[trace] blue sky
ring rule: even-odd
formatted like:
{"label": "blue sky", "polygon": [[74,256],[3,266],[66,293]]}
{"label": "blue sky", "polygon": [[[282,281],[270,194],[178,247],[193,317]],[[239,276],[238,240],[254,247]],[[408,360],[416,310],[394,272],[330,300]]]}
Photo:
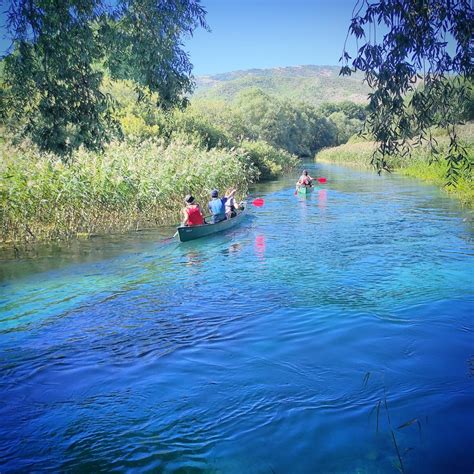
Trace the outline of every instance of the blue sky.
{"label": "blue sky", "polygon": [[203,30],[196,31],[193,38],[186,41],[186,49],[190,54],[196,75],[211,74],[242,69],[287,66],[311,64],[322,65],[337,65],[343,47],[355,0],[201,0],[208,12],[207,21],[213,32],[209,33]]}
{"label": "blue sky", "polygon": [[[207,11],[207,22],[211,29],[210,33],[200,29],[196,31],[193,37],[185,40],[185,50],[189,52],[195,75],[213,74],[243,69],[260,68],[314,64],[319,65],[337,65],[342,50],[355,0],[201,0]],[[0,25],[0,50],[3,54],[9,44],[5,38],[4,13],[5,8],[2,1]]]}

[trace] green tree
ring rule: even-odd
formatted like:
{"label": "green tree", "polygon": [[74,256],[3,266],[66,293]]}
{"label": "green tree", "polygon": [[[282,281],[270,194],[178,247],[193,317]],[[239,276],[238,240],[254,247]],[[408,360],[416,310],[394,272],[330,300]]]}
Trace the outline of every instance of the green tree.
{"label": "green tree", "polygon": [[199,25],[206,27],[204,19],[205,13],[198,0],[119,0],[113,3],[102,0],[10,0],[7,25],[13,44],[13,50],[5,59],[0,117],[13,114],[17,126],[43,149],[67,155],[81,144],[90,149],[98,149],[117,128],[112,116],[112,105],[109,96],[100,92],[105,66],[113,78],[131,78],[140,86],[144,86],[157,95],[159,105],[164,108],[183,103],[183,94],[192,90],[191,66],[187,54],[183,51],[181,41],[183,34],[191,33]]}
{"label": "green tree", "polygon": [[343,102],[337,103],[326,103],[319,107],[318,110],[321,114],[329,119],[337,128],[337,134],[336,141],[338,145],[344,143],[346,143],[351,136],[362,131],[363,129],[364,122],[367,116],[367,108],[364,106],[347,101]]}
{"label": "green tree", "polygon": [[[369,96],[369,112],[366,124],[369,131],[379,143],[379,148],[372,157],[372,161],[379,171],[389,168],[387,157],[394,154],[407,155],[411,150],[410,135],[417,134],[420,142],[426,140],[433,144],[430,130],[434,125],[446,128],[450,137],[450,145],[446,158],[448,166],[448,183],[454,183],[460,171],[471,166],[467,152],[458,141],[455,127],[459,114],[469,96],[471,84],[468,80],[473,78],[472,39],[474,31],[473,10],[468,0],[386,0],[378,2],[358,0],[354,10],[348,36],[353,35],[357,41],[357,51],[353,60],[344,46],[341,74],[348,75],[357,70],[363,71],[369,85],[374,90]],[[405,96],[411,92],[410,101],[405,101]],[[433,114],[433,106],[440,113]],[[446,79],[454,76],[454,82]]]}
{"label": "green tree", "polygon": [[264,92],[260,89],[252,88],[241,92],[236,100],[235,105],[238,114],[241,115],[248,128],[250,136],[246,138],[263,140],[277,148],[281,148],[300,156],[310,156],[323,147],[335,144],[335,128],[333,124],[319,113],[315,107],[304,103],[295,103],[288,100],[281,100]]}

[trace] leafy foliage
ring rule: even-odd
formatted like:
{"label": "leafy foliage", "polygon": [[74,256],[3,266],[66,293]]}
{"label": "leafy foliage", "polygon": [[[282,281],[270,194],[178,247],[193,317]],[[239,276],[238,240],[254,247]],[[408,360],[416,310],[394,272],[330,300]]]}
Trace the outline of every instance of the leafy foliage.
{"label": "leafy foliage", "polygon": [[207,28],[204,18],[206,12],[197,0],[119,0],[118,7],[107,19],[101,23],[101,37],[104,41],[107,50],[106,63],[113,78],[132,79],[137,83],[145,85],[153,92],[158,93],[160,106],[168,108],[178,105],[186,105],[185,94],[192,92],[193,86],[191,79],[192,65],[187,54],[182,48],[181,37],[184,33],[190,34],[199,26]]}
{"label": "leafy foliage", "polygon": [[98,90],[103,76],[92,66],[100,57],[101,53],[94,39],[96,34],[91,21],[97,13],[98,6],[96,0],[81,0],[74,5],[66,1],[26,2],[22,1],[12,2],[9,14],[9,23],[15,34],[15,51],[5,58],[5,81],[8,88],[7,104],[13,112],[13,118],[23,126],[23,131],[32,136],[41,147],[65,154],[82,143],[93,150],[99,148],[107,133],[106,129],[110,122],[108,99]]}
{"label": "leafy foliage", "polygon": [[[301,156],[311,156],[320,148],[333,145],[344,140],[361,129],[362,121],[356,117],[365,114],[364,107],[349,103],[333,104],[317,109],[305,103],[279,99],[255,88],[244,90],[231,102],[194,99],[192,103],[184,110],[163,111],[155,107],[153,94],[142,93],[142,99],[137,102],[137,94],[132,81],[106,81],[103,89],[113,96],[116,102],[114,117],[118,120],[127,139],[137,141],[152,137],[161,138],[168,142],[177,139],[210,149],[215,148],[228,148],[240,146],[243,141],[262,141],[277,149]],[[345,128],[338,129],[335,123],[326,117],[335,111],[339,111]]]}
{"label": "leafy foliage", "polygon": [[164,108],[183,103],[183,94],[192,91],[191,64],[181,45],[181,35],[191,33],[198,25],[205,26],[204,18],[205,12],[197,0],[122,0],[110,3],[102,0],[9,0],[8,25],[14,46],[13,52],[5,58],[5,69],[3,75],[1,117],[13,118],[9,123],[30,137],[43,149],[66,155],[81,145],[91,149],[100,149],[105,141],[119,131],[114,121],[110,97],[101,92],[104,65],[108,68],[112,77],[131,78],[139,85],[143,85],[156,94],[157,103]]}
{"label": "leafy foliage", "polygon": [[[389,168],[387,157],[393,154],[405,156],[411,152],[409,137],[418,135],[418,145],[428,140],[434,152],[436,143],[428,130],[435,125],[447,128],[450,138],[450,144],[446,154],[448,183],[454,182],[462,169],[472,165],[466,151],[460,144],[457,138],[455,124],[460,118],[459,113],[468,99],[473,75],[472,52],[471,43],[474,31],[473,10],[468,0],[387,0],[375,3],[364,0],[357,0],[348,34],[357,38],[357,53],[350,66],[351,57],[347,51],[343,51],[341,75],[349,75],[356,71],[363,71],[369,86],[375,90],[370,94],[369,111],[367,122],[368,129],[380,144],[371,161],[379,171]],[[451,52],[450,43],[457,45],[455,51]],[[411,100],[404,100],[408,92]]]}
{"label": "leafy foliage", "polygon": [[240,92],[233,102],[197,100],[193,100],[193,107],[200,110],[214,124],[231,136],[234,141],[239,142],[243,140],[260,140],[266,142],[272,146],[300,156],[312,156],[315,151],[323,147],[335,144],[336,127],[314,107],[305,103],[279,99],[256,88],[250,88]]}
{"label": "leafy foliage", "polygon": [[359,104],[352,103],[347,101],[340,103],[330,103],[324,104],[319,108],[319,112],[325,116],[336,126],[337,132],[335,143],[338,145],[347,142],[353,135],[359,133],[363,128],[364,122],[367,116],[367,111],[366,107]]}
{"label": "leafy foliage", "polygon": [[295,156],[282,149],[277,149],[274,147],[263,141],[253,141],[245,140],[241,142],[240,147],[243,150],[250,161],[251,166],[255,166],[259,170],[261,179],[270,179],[275,178],[297,166],[299,162]]}

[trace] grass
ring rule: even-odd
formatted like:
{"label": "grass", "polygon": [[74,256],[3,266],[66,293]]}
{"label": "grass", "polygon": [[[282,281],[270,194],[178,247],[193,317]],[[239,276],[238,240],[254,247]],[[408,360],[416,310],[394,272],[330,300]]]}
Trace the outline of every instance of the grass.
{"label": "grass", "polygon": [[217,149],[206,150],[186,143],[174,142],[166,146],[160,141],[146,141],[138,145],[124,142],[111,144],[100,154],[78,150],[67,165],[53,155],[39,153],[30,143],[18,147],[3,143],[0,147],[0,242],[7,243],[56,239],[152,227],[166,223],[171,224],[179,221],[179,212],[183,205],[183,197],[188,193],[193,194],[202,205],[206,204],[211,189],[218,188],[222,192],[231,187],[238,187],[240,197],[246,194],[249,184],[257,180],[260,172],[246,152],[240,148],[231,150]]}
{"label": "grass", "polygon": [[[443,189],[450,195],[459,200],[463,205],[474,210],[474,184],[472,169],[461,173],[456,186],[446,186],[446,180],[447,162],[442,158],[448,147],[448,138],[443,131],[437,130],[435,135],[440,153],[440,158],[434,162],[427,146],[415,148],[409,158],[392,157],[390,162],[395,172],[405,176],[413,177],[438,186]],[[328,162],[352,166],[369,168],[372,154],[375,148],[375,143],[358,139],[354,139],[343,145],[322,150],[315,157],[316,161]],[[474,122],[460,127],[459,135],[467,149],[470,161],[474,166]]]}

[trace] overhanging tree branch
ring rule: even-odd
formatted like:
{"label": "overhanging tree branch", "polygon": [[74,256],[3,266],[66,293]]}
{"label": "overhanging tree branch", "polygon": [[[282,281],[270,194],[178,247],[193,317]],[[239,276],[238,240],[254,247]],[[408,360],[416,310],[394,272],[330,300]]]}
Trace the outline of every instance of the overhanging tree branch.
{"label": "overhanging tree branch", "polygon": [[448,166],[447,184],[454,184],[460,171],[472,166],[466,150],[459,143],[455,125],[461,121],[463,108],[467,105],[473,78],[472,49],[472,39],[474,32],[474,21],[473,10],[468,0],[383,0],[379,2],[358,1],[347,33],[363,43],[357,50],[353,60],[347,49],[347,40],[340,60],[342,64],[341,75],[348,75],[358,70],[363,71],[367,82],[374,90],[369,96],[369,113],[366,123],[366,129],[380,145],[372,157],[372,162],[379,172],[390,169],[388,159],[390,155],[409,155],[413,143],[429,142],[436,153],[430,130],[434,126],[443,127],[449,132],[450,144],[446,158]]}

